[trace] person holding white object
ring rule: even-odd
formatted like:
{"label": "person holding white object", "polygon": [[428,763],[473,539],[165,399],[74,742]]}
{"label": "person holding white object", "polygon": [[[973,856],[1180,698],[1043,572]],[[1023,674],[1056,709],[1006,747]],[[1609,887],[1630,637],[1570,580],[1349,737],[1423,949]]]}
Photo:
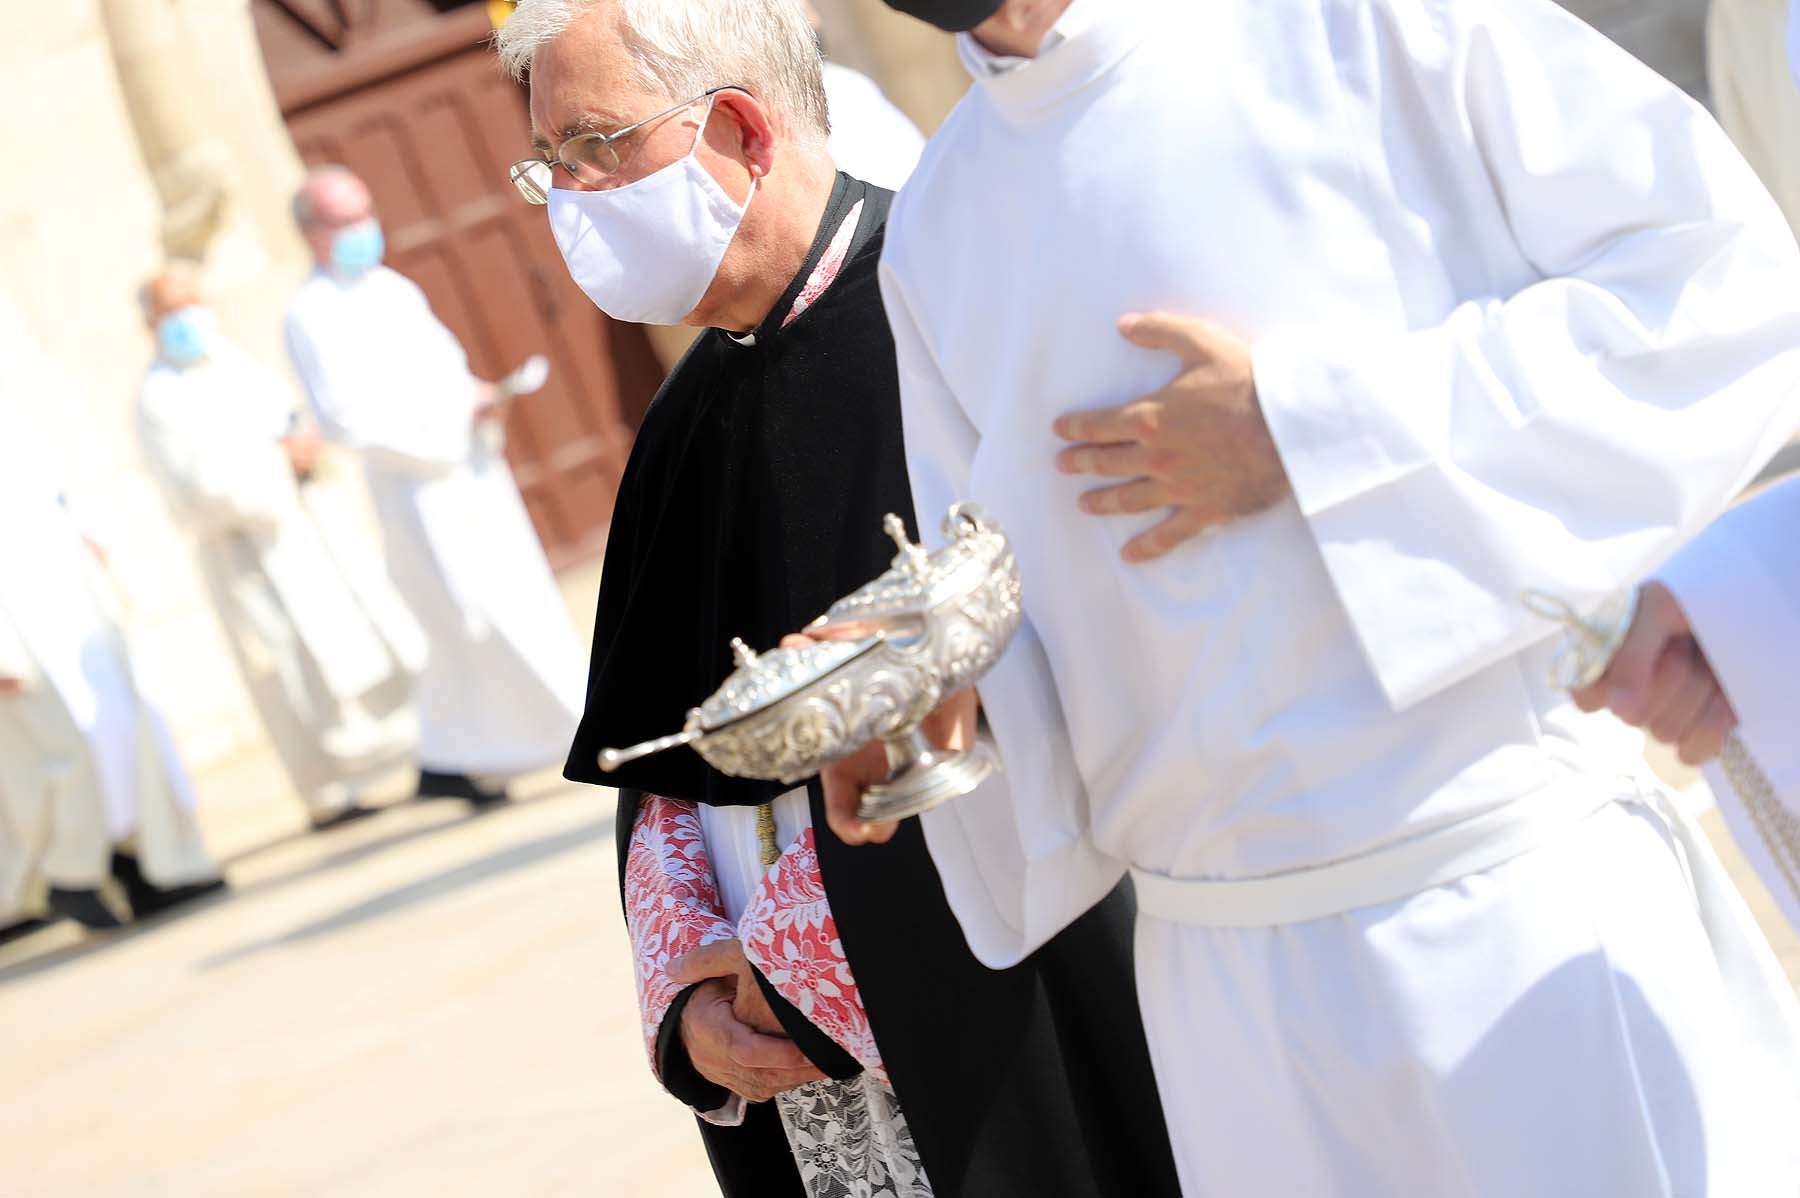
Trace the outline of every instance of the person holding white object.
{"label": "person holding white object", "polygon": [[296,217],[318,265],[289,305],[288,346],[325,438],[361,454],[381,528],[391,577],[427,633],[429,655],[414,692],[420,715],[420,795],[492,802],[504,797],[501,779],[562,761],[582,709],[585,657],[499,444],[507,397],[543,380],[541,366],[501,388],[472,376],[463,348],[410,280],[381,264],[385,246],[368,188],[344,167],[313,170],[295,199]]}

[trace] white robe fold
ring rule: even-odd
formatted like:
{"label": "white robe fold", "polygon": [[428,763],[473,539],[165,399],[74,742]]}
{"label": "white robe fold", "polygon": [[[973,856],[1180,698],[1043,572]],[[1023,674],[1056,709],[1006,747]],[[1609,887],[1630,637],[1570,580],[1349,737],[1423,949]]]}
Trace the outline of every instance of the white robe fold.
{"label": "white robe fold", "polygon": [[472,427],[479,394],[461,345],[432,312],[417,285],[380,266],[356,281],[315,272],[290,305],[286,330],[290,352],[326,438],[361,454],[381,528],[390,576],[426,632],[430,652],[415,692],[421,721],[420,765],[440,771],[487,775],[519,773],[562,761],[581,710],[585,659],[504,457]]}
{"label": "white robe fold", "polygon": [[[890,218],[882,287],[896,335],[909,464],[921,520],[973,498],[1007,527],[1025,580],[1026,626],[980,689],[1006,775],[924,819],[934,858],[975,950],[995,965],[1018,959],[1097,898],[1125,867],[1177,880],[1301,879],[1564,788],[1616,802],[1508,863],[1389,902],[1293,924],[1222,926],[1140,917],[1140,995],[1183,1180],[1191,1194],[1656,1194],[1789,1192],[1800,1176],[1779,1129],[1800,1119],[1793,999],[1735,895],[1687,885],[1678,854],[1707,850],[1615,780],[1641,763],[1641,739],[1606,718],[1582,716],[1549,681],[1555,630],[1523,608],[1526,588],[1597,597],[1635,580],[1723,507],[1800,423],[1800,256],[1778,210],[1709,117],[1674,88],[1547,0],[1339,0],[1202,7],[1161,0],[1075,0],[1047,53],[1017,69],[985,71],[929,146]],[[1166,385],[1179,364],[1121,339],[1117,318],[1157,308],[1213,319],[1252,342],[1258,393],[1295,495],[1142,566],[1120,561],[1122,543],[1160,517],[1094,519],[1076,506],[1096,480],[1057,475],[1052,419],[1074,408],[1127,401]]]}
{"label": "white robe fold", "polygon": [[416,720],[407,705],[412,681],[401,649],[388,643],[322,539],[302,501],[279,441],[290,429],[292,414],[278,381],[229,344],[220,346],[207,362],[182,369],[159,362],[147,376],[140,402],[140,442],[179,522],[195,537],[200,564],[246,683],[298,794],[320,815],[348,801],[348,784],[407,757],[417,737]]}

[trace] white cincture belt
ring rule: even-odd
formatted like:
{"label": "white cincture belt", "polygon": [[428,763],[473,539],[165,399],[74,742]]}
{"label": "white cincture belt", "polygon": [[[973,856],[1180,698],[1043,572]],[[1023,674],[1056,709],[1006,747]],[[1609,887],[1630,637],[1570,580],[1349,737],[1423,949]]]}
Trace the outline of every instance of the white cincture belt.
{"label": "white cincture belt", "polygon": [[1493,868],[1544,845],[1612,802],[1640,798],[1644,790],[1632,780],[1577,775],[1561,780],[1479,816],[1362,855],[1320,866],[1249,879],[1183,879],[1131,869],[1139,912],[1161,919],[1201,927],[1263,927],[1299,923],[1405,898]]}

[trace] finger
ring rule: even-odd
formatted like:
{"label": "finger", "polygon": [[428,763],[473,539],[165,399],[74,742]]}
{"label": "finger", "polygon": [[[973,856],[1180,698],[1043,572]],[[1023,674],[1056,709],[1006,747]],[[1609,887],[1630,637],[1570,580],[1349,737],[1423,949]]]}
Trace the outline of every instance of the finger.
{"label": "finger", "polygon": [[736,977],[743,965],[744,959],[741,947],[734,938],[714,942],[673,958],[667,963],[666,972],[670,979],[684,985],[695,984],[711,978]]}
{"label": "finger", "polygon": [[732,1013],[738,1021],[753,1030],[767,1035],[782,1036],[786,1034],[774,1012],[762,995],[761,988],[752,981],[738,985],[732,1005]]}
{"label": "finger", "polygon": [[1059,452],[1055,461],[1056,469],[1063,474],[1084,474],[1123,478],[1137,478],[1149,475],[1150,454],[1146,447],[1137,443],[1117,444],[1082,444]]}
{"label": "finger", "polygon": [[755,1031],[740,1023],[735,1025],[727,1041],[727,1055],[740,1067],[759,1070],[781,1069],[794,1070],[811,1067],[811,1062],[792,1040]]}
{"label": "finger", "polygon": [[1160,480],[1141,478],[1128,483],[1087,491],[1080,498],[1081,511],[1095,515],[1134,514],[1174,506],[1173,492],[1166,483]]}
{"label": "finger", "polygon": [[899,821],[866,821],[862,822],[863,843],[876,845],[887,844],[898,831]]}
{"label": "finger", "polygon": [[1150,529],[1128,541],[1121,551],[1121,556],[1128,562],[1140,563],[1159,558],[1220,522],[1204,510],[1195,508],[1181,508]]}
{"label": "finger", "polygon": [[1064,440],[1081,443],[1103,444],[1136,440],[1131,422],[1126,413],[1131,404],[1114,407],[1098,407],[1066,413],[1056,419],[1052,425],[1053,432]]}
{"label": "finger", "polygon": [[1684,639],[1674,643],[1659,666],[1657,679],[1652,686],[1652,710],[1648,723],[1649,732],[1658,742],[1677,744],[1699,717],[1718,687],[1701,663],[1691,641]]}
{"label": "finger", "polygon": [[942,702],[921,724],[930,741],[940,748],[959,752],[968,749],[975,741],[980,707],[978,693],[972,688],[957,693]]}
{"label": "finger", "polygon": [[1633,622],[1603,677],[1608,689],[1608,701],[1615,714],[1627,723],[1641,726],[1650,715],[1650,690],[1656,667],[1676,631],[1672,600],[1665,589],[1644,587]]}
{"label": "finger", "polygon": [[786,1070],[748,1071],[738,1076],[728,1088],[750,1103],[767,1102],[778,1095],[812,1082],[822,1080],[825,1075],[814,1066],[799,1070]]}
{"label": "finger", "polygon": [[791,633],[783,636],[779,643],[779,648],[788,649],[804,648],[817,643],[815,638],[799,633]]}
{"label": "finger", "polygon": [[1125,315],[1118,323],[1119,331],[1132,343],[1143,348],[1176,353],[1186,364],[1195,364],[1210,356],[1210,348],[1215,326],[1210,320],[1158,311]]}
{"label": "finger", "polygon": [[1698,720],[1677,746],[1678,757],[1684,764],[1697,767],[1717,757],[1722,750],[1725,739],[1736,725],[1736,715],[1724,693],[1720,690],[1715,692]]}
{"label": "finger", "polygon": [[892,826],[865,822],[858,814],[863,797],[869,787],[884,780],[889,771],[885,748],[880,742],[874,742],[846,760],[829,765],[821,775],[828,826],[848,846],[885,842],[892,836]]}
{"label": "finger", "polygon": [[1607,706],[1608,688],[1604,681],[1599,681],[1589,686],[1570,691],[1571,697],[1581,711],[1590,714],[1601,710]]}
{"label": "finger", "polygon": [[757,1091],[765,1095],[764,1101],[801,1086],[824,1079],[825,1075],[813,1065],[799,1070],[757,1071],[746,1079]]}

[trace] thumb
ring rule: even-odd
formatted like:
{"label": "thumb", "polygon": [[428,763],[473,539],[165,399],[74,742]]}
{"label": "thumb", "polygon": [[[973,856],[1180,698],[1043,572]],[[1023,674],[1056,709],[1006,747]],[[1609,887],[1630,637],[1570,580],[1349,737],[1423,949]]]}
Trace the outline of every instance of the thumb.
{"label": "thumb", "polygon": [[1186,363],[1193,364],[1209,357],[1212,323],[1204,319],[1158,311],[1128,314],[1119,319],[1118,329],[1126,339],[1143,348],[1174,353]]}
{"label": "thumb", "polygon": [[1641,724],[1648,716],[1649,691],[1657,664],[1673,639],[1685,629],[1685,621],[1669,592],[1658,584],[1643,588],[1633,622],[1607,670],[1605,678],[1610,707],[1626,723]]}
{"label": "thumb", "polygon": [[858,814],[863,796],[868,787],[884,780],[889,772],[885,747],[877,740],[851,757],[828,766],[821,775],[827,822],[833,833],[848,846],[885,843],[892,836],[896,826],[891,822],[869,822],[862,820]]}
{"label": "thumb", "polygon": [[744,960],[741,947],[734,938],[714,942],[673,958],[668,962],[665,972],[671,980],[686,985],[698,983],[711,978],[736,978]]}

